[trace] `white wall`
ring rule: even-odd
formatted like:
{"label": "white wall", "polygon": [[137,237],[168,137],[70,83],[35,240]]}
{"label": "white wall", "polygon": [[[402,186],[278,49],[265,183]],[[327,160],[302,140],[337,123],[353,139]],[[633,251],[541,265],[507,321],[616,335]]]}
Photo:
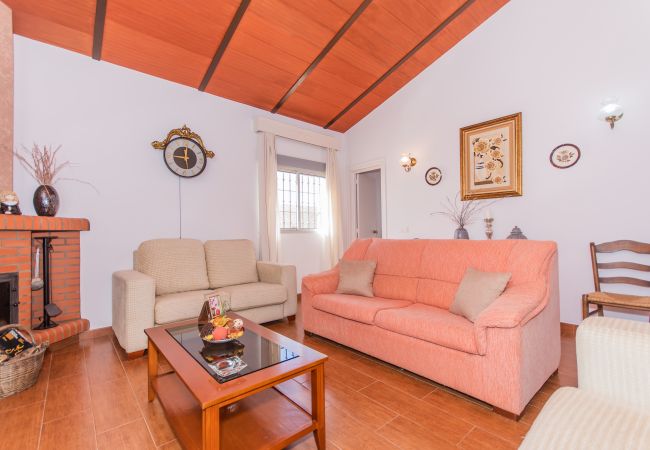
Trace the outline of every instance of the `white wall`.
{"label": "white wall", "polygon": [[[178,178],[170,173],[164,163],[161,152],[153,149],[149,142],[164,138],[168,130],[185,124],[201,135],[208,148],[217,154],[200,177],[182,181],[183,217],[183,236],[201,239],[247,238],[257,242],[257,180],[256,137],[252,129],[252,118],[261,115],[272,116],[264,111],[199,92],[195,89],[169,82],[17,36],[15,40],[15,148],[32,143],[62,145],[61,158],[76,163],[62,175],[92,183],[99,191],[99,195],[85,184],[63,181],[56,185],[62,200],[59,217],[88,217],[91,223],[91,232],[82,233],[82,277],[81,281],[82,315],[90,320],[92,329],[111,324],[111,272],[131,267],[132,251],[144,240],[163,237],[177,237],[179,232],[178,197]],[[14,172],[14,188],[22,200],[21,207],[24,214],[34,214],[31,198],[37,184],[17,164]],[[320,128],[277,116],[273,118],[323,132]]]}
{"label": "white wall", "polygon": [[[646,143],[650,103],[650,61],[648,55],[650,3],[633,0],[610,1],[602,0],[512,0],[495,15],[346,134],[346,145],[350,166],[379,158],[386,159],[387,181],[388,238],[428,237],[445,239],[453,235],[454,226],[443,217],[429,215],[440,208],[441,201],[459,191],[459,128],[519,111],[523,112],[523,197],[505,199],[492,207],[496,239],[506,237],[513,225],[519,225],[530,239],[550,239],[559,243],[561,290],[561,320],[578,324],[581,318],[580,295],[593,289],[588,249],[589,240],[598,242],[624,238],[650,242],[647,180],[650,156]],[[569,142],[580,146],[583,158],[572,169],[558,170],[549,165],[549,153],[556,145]],[[626,113],[614,130],[596,118],[601,101],[608,96],[618,97]],[[424,182],[424,173],[429,166],[441,167],[444,181],[434,188]],[[401,152],[412,152],[419,162],[412,172],[406,174],[397,163]],[[484,239],[482,223],[469,227],[471,238]]]}

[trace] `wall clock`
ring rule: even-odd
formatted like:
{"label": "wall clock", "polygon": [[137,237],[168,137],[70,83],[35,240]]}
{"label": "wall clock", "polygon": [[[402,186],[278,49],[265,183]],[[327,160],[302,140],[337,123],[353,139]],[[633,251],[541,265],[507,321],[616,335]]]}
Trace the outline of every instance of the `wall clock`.
{"label": "wall clock", "polygon": [[432,186],[439,184],[442,178],[442,173],[440,169],[436,167],[432,167],[426,171],[425,176],[426,183]]}
{"label": "wall clock", "polygon": [[207,162],[207,158],[214,158],[214,152],[207,150],[200,136],[192,131],[185,124],[181,128],[171,130],[163,141],[153,141],[151,144],[154,149],[163,150],[163,156],[166,165],[172,173],[184,178],[191,178],[200,175],[205,169]]}

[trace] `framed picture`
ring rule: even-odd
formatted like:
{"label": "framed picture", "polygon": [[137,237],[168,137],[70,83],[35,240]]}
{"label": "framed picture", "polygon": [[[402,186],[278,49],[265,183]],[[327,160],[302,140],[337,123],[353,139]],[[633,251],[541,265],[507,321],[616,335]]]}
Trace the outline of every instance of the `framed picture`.
{"label": "framed picture", "polygon": [[460,156],[461,178],[461,200],[496,198],[522,195],[521,121],[521,112],[511,115],[466,127],[460,129],[461,152]]}
{"label": "framed picture", "polygon": [[581,156],[580,148],[573,144],[562,144],[553,149],[550,155],[550,161],[553,166],[560,169],[570,168],[577,163]]}

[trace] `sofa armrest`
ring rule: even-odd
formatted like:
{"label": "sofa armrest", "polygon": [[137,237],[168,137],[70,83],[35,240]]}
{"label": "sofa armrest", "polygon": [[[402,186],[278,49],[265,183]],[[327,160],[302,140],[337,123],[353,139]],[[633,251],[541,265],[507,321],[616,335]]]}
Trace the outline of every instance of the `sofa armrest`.
{"label": "sofa armrest", "polygon": [[576,336],[576,343],[578,378],[578,387],[625,406],[646,412],[650,410],[650,344],[650,323],[606,317],[589,317],[579,325]]}
{"label": "sofa armrest", "polygon": [[548,289],[545,289],[542,283],[534,282],[522,284],[506,289],[499,298],[498,298],[478,316],[475,325],[482,328],[512,328],[523,325],[540,311],[546,304],[546,297]]}
{"label": "sofa armrest", "polygon": [[147,347],[147,337],[143,330],[154,326],[155,286],[155,282],[153,278],[140,272],[132,270],[126,270],[113,273],[112,280],[112,327],[120,344],[128,354],[142,350]]}
{"label": "sofa armrest", "polygon": [[306,289],[310,291],[313,295],[322,294],[334,293],[338,287],[339,277],[339,271],[338,267],[336,267],[327,271],[316,274],[314,274],[303,277],[302,282],[303,291]]}
{"label": "sofa armrest", "polygon": [[297,310],[297,291],[296,268],[292,265],[284,265],[258,261],[257,264],[257,270],[261,282],[263,282],[283,285],[287,290],[287,300],[284,305],[284,316],[286,317],[295,315]]}

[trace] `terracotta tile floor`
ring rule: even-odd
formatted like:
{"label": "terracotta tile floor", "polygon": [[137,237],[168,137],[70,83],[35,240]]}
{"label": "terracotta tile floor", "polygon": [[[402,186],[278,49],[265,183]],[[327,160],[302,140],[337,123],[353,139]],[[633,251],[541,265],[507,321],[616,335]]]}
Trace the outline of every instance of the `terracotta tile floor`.
{"label": "terracotta tile floor", "polygon": [[[561,385],[577,385],[574,338],[563,338],[560,372],[551,378],[533,399],[518,423],[493,413],[485,405],[423,379],[320,338],[305,337],[299,320],[292,323],[278,322],[267,325],[272,329],[315,348],[331,356],[326,367],[326,414],[328,449],[440,449],[453,448],[498,450],[516,448],[546,400]],[[128,362],[112,337],[105,336],[83,341],[47,355],[39,380],[35,386],[17,395],[0,400],[1,450],[44,449],[180,449],[158,402],[147,403],[146,357]],[[281,389],[299,404],[309,406],[309,379],[303,377],[283,384]],[[309,435],[293,445],[292,449],[316,449],[313,438]]]}

